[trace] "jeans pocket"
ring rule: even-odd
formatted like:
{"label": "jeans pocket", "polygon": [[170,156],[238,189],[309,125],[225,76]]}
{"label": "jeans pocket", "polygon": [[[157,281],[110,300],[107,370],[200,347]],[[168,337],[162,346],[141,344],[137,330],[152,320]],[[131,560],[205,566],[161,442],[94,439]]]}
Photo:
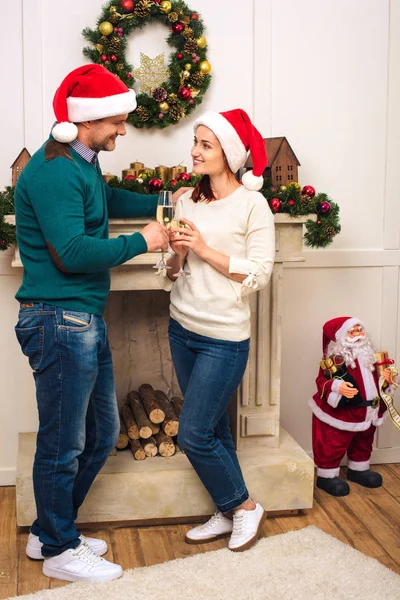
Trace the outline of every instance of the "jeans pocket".
{"label": "jeans pocket", "polygon": [[91,325],[93,321],[93,315],[88,313],[81,312],[75,311],[62,311],[62,323],[61,328],[64,329],[80,331],[88,329]]}
{"label": "jeans pocket", "polygon": [[31,368],[35,371],[39,369],[43,358],[44,342],[44,326],[36,326],[34,327],[15,327],[16,336],[21,347],[23,354],[28,357]]}

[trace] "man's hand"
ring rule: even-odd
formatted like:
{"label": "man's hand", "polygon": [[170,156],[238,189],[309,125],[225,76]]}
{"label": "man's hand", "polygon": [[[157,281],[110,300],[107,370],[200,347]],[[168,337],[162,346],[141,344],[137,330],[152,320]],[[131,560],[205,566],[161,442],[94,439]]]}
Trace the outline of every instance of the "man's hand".
{"label": "man's hand", "polygon": [[181,188],[175,191],[172,195],[173,206],[175,207],[176,203],[180,196],[189,190],[194,188],[188,187],[181,187]]}
{"label": "man's hand", "polygon": [[340,385],[339,392],[339,393],[346,397],[347,398],[353,398],[358,392],[358,390],[349,382],[344,382]]}
{"label": "man's hand", "polygon": [[140,232],[142,234],[146,241],[149,253],[160,249],[165,252],[168,250],[168,246],[169,236],[166,227],[157,222],[152,222],[144,227]]}

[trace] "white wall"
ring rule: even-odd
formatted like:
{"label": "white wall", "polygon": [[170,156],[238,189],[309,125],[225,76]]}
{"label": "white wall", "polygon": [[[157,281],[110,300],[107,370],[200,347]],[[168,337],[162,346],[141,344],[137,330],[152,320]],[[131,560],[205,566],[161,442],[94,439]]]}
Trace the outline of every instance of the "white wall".
{"label": "white wall", "polygon": [[[200,10],[205,23],[214,80],[201,108],[180,124],[162,131],[129,129],[125,138],[119,138],[117,151],[101,156],[103,170],[118,174],[137,158],[148,165],[185,163],[188,167],[193,119],[204,109],[228,110],[239,106],[247,110],[264,136],[286,135],[302,164],[299,177],[301,185],[312,184],[318,190],[327,192],[340,206],[343,231],[328,250],[306,252],[306,262],[285,269],[282,407],[282,423],[306,450],[310,452],[310,414],[306,403],[313,390],[320,356],[321,328],[325,320],[341,314],[357,315],[364,320],[377,345],[400,357],[399,283],[400,245],[399,207],[400,173],[397,167],[400,142],[400,4],[394,0],[255,0],[247,2],[203,0]],[[80,53],[85,43],[80,33],[84,26],[95,26],[103,1],[91,0],[79,4],[58,0],[56,9],[62,26],[55,27],[54,1],[46,0],[20,0],[8,4],[9,21],[14,24],[3,33],[3,46],[11,59],[0,62],[2,86],[0,117],[4,142],[0,151],[0,187],[11,183],[10,165],[24,144],[31,153],[44,141],[54,118],[51,107],[53,93],[66,73],[86,61]],[[36,429],[36,413],[33,382],[29,368],[18,347],[12,330],[18,309],[13,297],[22,275],[10,267],[11,253],[0,253],[1,342],[0,347],[1,408],[0,431],[0,484],[14,483],[18,432]],[[154,25],[131,37],[129,49],[130,61],[137,65],[140,51],[153,55],[169,52],[163,27]],[[388,423],[379,433],[376,460],[400,460],[400,433]]]}

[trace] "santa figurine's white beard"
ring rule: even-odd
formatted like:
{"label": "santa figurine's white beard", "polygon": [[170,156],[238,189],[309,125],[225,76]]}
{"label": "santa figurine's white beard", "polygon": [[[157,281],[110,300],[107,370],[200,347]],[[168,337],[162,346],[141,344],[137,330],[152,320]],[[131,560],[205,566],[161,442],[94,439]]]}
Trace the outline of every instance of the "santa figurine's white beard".
{"label": "santa figurine's white beard", "polygon": [[327,349],[327,356],[338,355],[342,356],[345,361],[346,366],[350,366],[355,369],[355,360],[358,359],[360,365],[365,367],[374,372],[374,365],[376,361],[375,353],[370,340],[367,336],[359,336],[356,338],[351,338],[347,337],[337,342],[330,342]]}

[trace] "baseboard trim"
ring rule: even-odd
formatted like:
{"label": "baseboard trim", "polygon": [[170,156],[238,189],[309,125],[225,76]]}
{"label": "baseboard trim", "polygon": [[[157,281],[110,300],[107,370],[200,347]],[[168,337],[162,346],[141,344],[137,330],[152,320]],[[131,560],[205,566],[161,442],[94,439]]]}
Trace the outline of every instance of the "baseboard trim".
{"label": "baseboard trim", "polygon": [[[391,448],[374,448],[370,460],[371,464],[381,464],[400,463],[400,447],[393,447]],[[341,466],[347,466],[347,457],[341,462]],[[311,450],[306,450],[307,454],[313,459],[313,454]]]}
{"label": "baseboard trim", "polygon": [[2,467],[4,468],[0,468],[0,486],[14,486],[16,483],[16,467]]}

